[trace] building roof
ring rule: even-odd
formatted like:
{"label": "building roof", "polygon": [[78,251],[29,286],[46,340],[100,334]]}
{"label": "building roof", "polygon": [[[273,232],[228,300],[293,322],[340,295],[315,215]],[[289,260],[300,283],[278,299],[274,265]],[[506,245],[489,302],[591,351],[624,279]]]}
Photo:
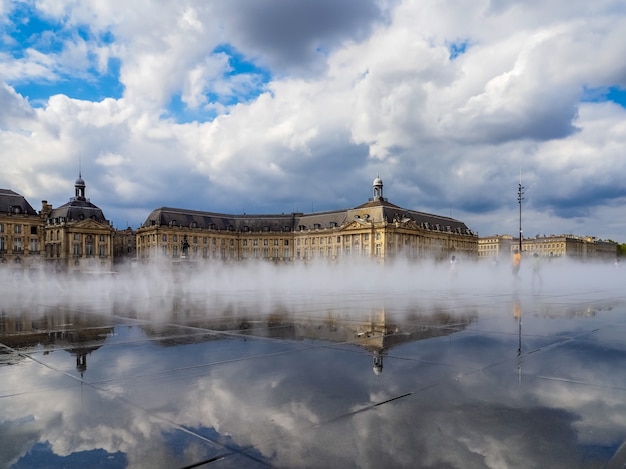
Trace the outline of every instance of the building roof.
{"label": "building roof", "polygon": [[92,203],[86,197],[86,185],[80,174],[75,183],[75,197],[72,197],[69,202],[57,208],[51,210],[48,219],[56,223],[62,220],[65,222],[80,221],[88,219],[94,220],[101,223],[110,223],[106,219],[101,209]]}
{"label": "building roof", "polygon": [[23,196],[9,189],[0,189],[0,214],[20,214],[37,215],[37,213]]}
{"label": "building roof", "polygon": [[295,214],[267,215],[236,215],[166,207],[162,207],[152,211],[142,226],[146,227],[153,226],[175,226],[221,230],[244,231],[246,227],[251,231],[285,231],[285,227],[292,228]]}
{"label": "building roof", "polygon": [[[344,225],[356,218],[365,223],[371,222],[404,223],[412,222],[422,229],[450,232],[466,235],[474,235],[463,222],[452,218],[405,209],[390,202],[382,196],[383,182],[378,176],[373,182],[374,197],[367,202],[354,208],[305,214],[297,213],[274,215],[236,215],[163,207],[154,210],[141,227],[158,226],[176,226],[206,229],[237,231],[289,231],[332,228]],[[366,221],[360,217],[367,215]]]}
{"label": "building roof", "polygon": [[48,218],[53,219],[58,218],[62,218],[66,221],[79,221],[87,219],[92,219],[99,222],[108,223],[101,209],[99,208],[88,200],[80,200],[74,198],[67,203],[59,207],[52,210]]}

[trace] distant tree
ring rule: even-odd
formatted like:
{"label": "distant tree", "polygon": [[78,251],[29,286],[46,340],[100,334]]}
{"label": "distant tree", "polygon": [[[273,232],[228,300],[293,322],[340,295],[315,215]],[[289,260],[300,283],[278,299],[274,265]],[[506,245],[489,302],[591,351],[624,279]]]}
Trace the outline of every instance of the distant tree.
{"label": "distant tree", "polygon": [[626,256],[626,243],[621,243],[623,244],[618,244],[617,255],[618,257],[622,257]]}

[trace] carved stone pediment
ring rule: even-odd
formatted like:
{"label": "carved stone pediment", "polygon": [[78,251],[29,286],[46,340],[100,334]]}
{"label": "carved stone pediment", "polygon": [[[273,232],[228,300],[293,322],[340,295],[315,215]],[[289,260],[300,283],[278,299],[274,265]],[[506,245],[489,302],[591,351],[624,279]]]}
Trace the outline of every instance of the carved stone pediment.
{"label": "carved stone pediment", "polygon": [[341,228],[341,231],[346,231],[363,230],[364,228],[369,229],[372,225],[368,222],[364,222],[354,221],[350,223]]}
{"label": "carved stone pediment", "polygon": [[91,219],[87,219],[78,222],[73,225],[71,229],[90,230],[97,230],[110,229],[110,225],[102,223]]}

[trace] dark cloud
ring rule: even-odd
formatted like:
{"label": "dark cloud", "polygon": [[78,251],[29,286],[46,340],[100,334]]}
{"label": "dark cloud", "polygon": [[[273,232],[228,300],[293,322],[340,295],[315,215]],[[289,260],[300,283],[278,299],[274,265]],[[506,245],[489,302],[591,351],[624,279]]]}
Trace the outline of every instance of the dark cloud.
{"label": "dark cloud", "polygon": [[230,41],[247,55],[255,56],[279,75],[289,72],[309,72],[323,69],[325,65],[324,53],[336,48],[340,43],[349,40],[360,40],[365,38],[376,23],[384,20],[384,14],[375,0],[305,0],[301,1],[283,0],[270,0],[262,2],[252,2],[237,0],[219,3],[218,10],[223,18],[226,34],[230,37]]}

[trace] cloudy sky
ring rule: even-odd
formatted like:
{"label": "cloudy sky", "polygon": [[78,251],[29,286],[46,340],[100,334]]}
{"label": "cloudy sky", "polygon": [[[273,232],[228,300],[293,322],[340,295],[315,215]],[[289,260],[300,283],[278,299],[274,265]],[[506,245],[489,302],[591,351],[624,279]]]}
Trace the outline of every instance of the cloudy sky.
{"label": "cloudy sky", "polygon": [[72,197],[80,166],[89,197],[118,228],[138,227],[156,207],[167,206],[228,213],[278,213],[319,211],[355,207],[372,196],[371,182],[378,174],[384,181],[384,196],[399,206],[459,218],[481,236],[519,232],[517,191],[521,173],[524,187],[523,226],[525,235],[570,233],[626,241],[626,4],[620,0],[523,0],[296,0],[230,1],[184,0],[169,2],[150,0],[0,0],[0,186],[22,194],[39,210],[43,199],[57,207]]}

